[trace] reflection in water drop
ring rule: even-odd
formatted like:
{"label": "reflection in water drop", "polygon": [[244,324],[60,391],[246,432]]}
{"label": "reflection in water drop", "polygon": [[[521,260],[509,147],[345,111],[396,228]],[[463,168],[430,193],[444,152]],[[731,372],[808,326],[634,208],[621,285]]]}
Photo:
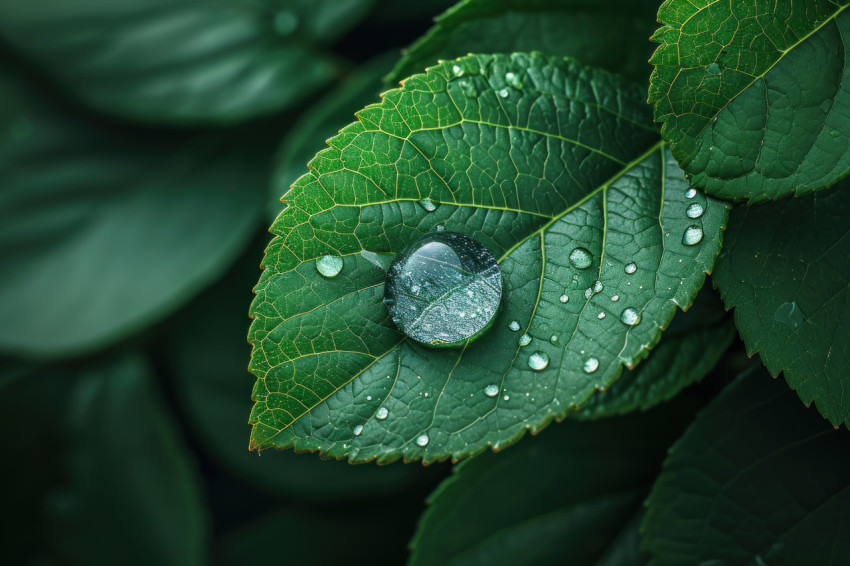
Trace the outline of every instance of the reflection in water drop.
{"label": "reflection in water drop", "polygon": [[421,434],[421,435],[417,437],[416,442],[417,445],[421,447],[426,447],[429,442],[429,437],[425,434]]}
{"label": "reflection in water drop", "polygon": [[530,335],[526,333],[521,336],[519,340],[519,345],[523,347],[526,346],[531,343],[532,339]]}
{"label": "reflection in water drop", "polygon": [[688,218],[694,219],[698,218],[702,216],[704,212],[704,208],[702,204],[694,202],[688,205],[686,210],[686,214]]}
{"label": "reflection in water drop", "polygon": [[494,384],[489,384],[491,385],[486,386],[484,390],[485,395],[489,397],[495,397],[499,392],[499,386]]}
{"label": "reflection in water drop", "polygon": [[387,418],[388,414],[388,409],[384,407],[380,407],[377,411],[375,417],[379,420],[383,420]]}
{"label": "reflection in water drop", "polygon": [[596,371],[599,367],[599,363],[598,359],[592,357],[588,358],[583,367],[584,371],[587,373],[592,373]]}
{"label": "reflection in water drop", "polygon": [[334,255],[324,255],[316,260],[316,266],[317,270],[322,276],[330,278],[337,276],[343,268],[343,260],[341,257]]}
{"label": "reflection in water drop", "polygon": [[388,272],[384,292],[384,301],[395,324],[409,337],[421,343],[434,346],[458,346],[481,335],[492,323],[500,305],[502,293],[502,274],[495,258],[486,247],[468,236],[452,232],[428,233],[415,242],[395,258]]}
{"label": "reflection in water drop", "polygon": [[692,199],[696,196],[697,192],[698,191],[694,188],[689,188],[685,193],[685,197],[688,199]]}
{"label": "reflection in water drop", "polygon": [[697,226],[689,226],[686,230],[683,236],[682,242],[684,245],[691,246],[698,244],[702,240],[703,236],[703,231],[701,227]]}
{"label": "reflection in water drop", "polygon": [[593,260],[592,255],[586,248],[579,247],[572,250],[569,256],[570,263],[577,269],[588,269],[592,264]]}
{"label": "reflection in water drop", "polygon": [[528,364],[530,368],[536,371],[540,371],[544,369],[548,366],[549,362],[549,357],[546,353],[540,352],[535,352],[529,357]]}
{"label": "reflection in water drop", "polygon": [[633,326],[639,323],[641,318],[639,313],[636,309],[632,307],[628,307],[621,313],[620,320],[625,324],[629,326]]}
{"label": "reflection in water drop", "polygon": [[600,312],[597,316],[598,319],[601,320],[605,318],[606,317],[606,313],[604,312]]}
{"label": "reflection in water drop", "polygon": [[790,326],[795,329],[800,327],[803,323],[805,319],[803,314],[796,302],[785,302],[777,308],[774,314],[774,319],[783,324]]}

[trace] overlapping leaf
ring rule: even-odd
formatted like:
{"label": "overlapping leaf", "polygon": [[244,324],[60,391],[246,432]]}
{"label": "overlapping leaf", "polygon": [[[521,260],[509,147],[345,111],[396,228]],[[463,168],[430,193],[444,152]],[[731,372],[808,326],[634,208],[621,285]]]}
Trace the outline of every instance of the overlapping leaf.
{"label": "overlapping leaf", "polygon": [[663,25],[652,38],[661,44],[650,61],[656,66],[652,75],[649,100],[655,104],[655,118],[663,123],[664,138],[672,141],[673,154],[697,187],[724,198],[745,199],[756,202],[813,191],[830,185],[850,170],[850,80],[847,70],[850,23],[849,0],[718,1],[714,0],[667,0],[657,14]]}
{"label": "overlapping leaf", "polygon": [[850,528],[845,514],[850,501],[850,434],[845,430],[835,431],[812,411],[806,411],[783,384],[773,380],[760,368],[736,380],[704,410],[671,450],[647,503],[648,511],[644,526],[644,548],[653,554],[652,565],[745,564],[842,564],[850,553]]}
{"label": "overlapping leaf", "polygon": [[[718,254],[727,206],[689,190],[683,175],[650,125],[641,90],[614,76],[562,59],[536,54],[472,56],[445,63],[406,81],[404,88],[386,93],[381,104],[365,108],[311,163],[311,172],[300,179],[284,199],[288,207],[271,227],[276,236],[268,248],[251,312],[252,370],[255,375],[252,447],[291,447],[355,461],[458,458],[511,443],[528,430],[537,430],[615,380],[624,365],[635,365],[656,341],[678,306],[688,306]],[[392,324],[382,303],[384,272],[370,254],[393,254],[437,226],[477,238],[496,254],[504,275],[505,301],[492,330],[463,349],[434,350],[409,342]],[[328,252],[342,256],[345,266],[336,278],[323,278],[314,261]],[[574,268],[567,257],[580,246],[594,257],[588,269]],[[527,362],[534,351],[547,354],[551,362],[544,371],[533,371]],[[627,307],[640,312],[641,322],[630,327],[619,319]],[[698,219],[686,216],[687,205],[697,203],[705,211]],[[439,205],[430,213],[416,202],[424,197]],[[701,241],[684,244],[684,234],[703,234]],[[523,332],[534,338],[525,348],[518,343]],[[497,397],[484,394],[488,384],[500,388]],[[389,411],[386,419],[375,418],[379,408]],[[518,333],[508,329],[513,320],[522,328]]]}
{"label": "overlapping leaf", "polygon": [[728,308],[734,307],[735,321],[750,354],[757,352],[773,376],[783,372],[785,379],[807,405],[814,401],[818,410],[834,425],[850,425],[850,400],[847,390],[850,385],[850,191],[850,183],[844,180],[831,190],[799,198],[790,198],[753,207],[736,207],[733,211],[726,245],[718,261],[715,282]]}

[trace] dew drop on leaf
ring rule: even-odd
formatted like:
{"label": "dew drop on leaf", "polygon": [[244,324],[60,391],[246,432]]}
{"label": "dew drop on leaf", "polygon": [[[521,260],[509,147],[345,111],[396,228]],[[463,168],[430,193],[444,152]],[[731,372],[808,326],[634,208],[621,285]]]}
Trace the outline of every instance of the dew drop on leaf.
{"label": "dew drop on leaf", "polygon": [[485,395],[489,397],[494,397],[498,395],[499,391],[499,386],[494,384],[489,384],[491,385],[486,386],[484,390]]}
{"label": "dew drop on leaf", "polygon": [[532,339],[530,335],[526,333],[521,336],[519,340],[519,345],[523,347],[526,346],[531,343]]}
{"label": "dew drop on leaf", "polygon": [[520,325],[518,321],[514,320],[508,326],[510,330],[515,332],[519,330],[520,329]]}
{"label": "dew drop on leaf", "polygon": [[376,415],[375,415],[378,420],[383,420],[387,418],[388,414],[388,409],[384,407],[380,407],[376,412]]}
{"label": "dew drop on leaf", "polygon": [[620,317],[621,322],[628,326],[632,326],[637,325],[640,321],[640,314],[634,307],[629,307],[624,309]]}
{"label": "dew drop on leaf", "polygon": [[457,346],[479,336],[490,327],[498,310],[502,296],[502,274],[495,257],[485,246],[470,237],[452,232],[428,233],[412,244],[396,257],[388,270],[384,291],[384,300],[392,319],[402,332],[417,342],[434,346]]}
{"label": "dew drop on leaf", "polygon": [[715,63],[711,63],[707,68],[708,73],[717,75],[721,73],[721,68],[719,64]]}
{"label": "dew drop on leaf", "polygon": [[353,432],[354,436],[359,436],[362,432],[364,427],[362,426],[364,425],[358,425],[354,427]]}
{"label": "dew drop on leaf", "polygon": [[416,443],[418,446],[423,447],[427,446],[429,442],[429,438],[426,434],[422,434],[416,438]]}
{"label": "dew drop on leaf", "polygon": [[618,300],[620,299],[619,295],[616,294],[611,297],[611,300],[614,302],[620,301]]}
{"label": "dew drop on leaf", "polygon": [[567,294],[562,294],[559,299],[561,303],[562,303],[566,304],[569,300],[569,298]]}
{"label": "dew drop on leaf", "polygon": [[530,368],[536,371],[540,371],[544,369],[548,366],[549,362],[549,357],[546,353],[540,352],[535,352],[529,357],[528,364]]}
{"label": "dew drop on leaf", "polygon": [[688,205],[686,210],[686,214],[688,218],[694,219],[698,218],[702,216],[704,212],[704,208],[702,204],[698,203],[692,203]]}
{"label": "dew drop on leaf", "polygon": [[459,77],[463,76],[464,72],[464,71],[463,67],[457,64],[454,64],[452,68],[452,73],[455,77]]}
{"label": "dew drop on leaf", "polygon": [[600,312],[597,316],[598,319],[601,320],[605,318],[606,317],[606,313],[604,312]]}
{"label": "dew drop on leaf", "polygon": [[585,248],[580,247],[572,250],[569,256],[570,263],[577,269],[588,269],[592,264],[592,254]]}
{"label": "dew drop on leaf", "polygon": [[689,226],[686,230],[683,236],[682,242],[684,245],[691,246],[698,244],[702,240],[703,236],[703,231],[701,227],[697,226]]}
{"label": "dew drop on leaf", "polygon": [[634,262],[627,264],[624,269],[625,273],[628,274],[633,274],[637,271],[637,266]]}
{"label": "dew drop on leaf", "polygon": [[840,137],[841,134],[839,130],[835,129],[831,129],[829,132],[830,137],[835,138]]}
{"label": "dew drop on leaf", "polygon": [[520,81],[514,72],[509,72],[505,74],[505,79],[508,84],[517,89],[522,89],[524,85]]}
{"label": "dew drop on leaf", "polygon": [[599,360],[593,357],[587,359],[583,367],[583,368],[586,373],[593,373],[598,369],[599,365]]}
{"label": "dew drop on leaf", "polygon": [[509,92],[507,88],[504,88],[500,90],[499,89],[498,93],[501,98],[506,98],[509,96]]}
{"label": "dew drop on leaf", "polygon": [[804,321],[804,317],[802,312],[796,302],[785,302],[777,308],[774,314],[774,319],[779,322],[794,328],[800,327]]}
{"label": "dew drop on leaf", "polygon": [[431,212],[436,211],[437,205],[428,198],[424,198],[419,201],[419,203],[426,212]]}
{"label": "dew drop on leaf", "polygon": [[334,255],[324,255],[316,260],[316,267],[319,274],[325,277],[330,278],[337,276],[343,268],[343,260],[341,257]]}
{"label": "dew drop on leaf", "polygon": [[688,199],[692,199],[696,196],[697,192],[695,188],[689,188],[685,193],[685,197]]}

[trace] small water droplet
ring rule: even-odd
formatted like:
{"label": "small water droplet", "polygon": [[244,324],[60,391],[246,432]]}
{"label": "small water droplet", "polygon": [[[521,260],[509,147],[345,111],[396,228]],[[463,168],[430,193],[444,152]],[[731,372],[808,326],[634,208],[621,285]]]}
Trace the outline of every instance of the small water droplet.
{"label": "small water droplet", "polygon": [[429,438],[426,434],[422,434],[416,438],[416,443],[418,446],[423,447],[427,446],[429,442]]}
{"label": "small water droplet", "polygon": [[526,346],[531,343],[532,339],[532,338],[529,334],[525,333],[520,337],[519,341],[519,345],[523,347]]}
{"label": "small water droplet", "polygon": [[839,130],[835,129],[830,129],[829,133],[830,137],[835,138],[836,138],[840,137],[841,133]]}
{"label": "small water droplet", "polygon": [[569,300],[569,298],[567,294],[564,294],[559,297],[560,302],[566,304]]}
{"label": "small water droplet", "polygon": [[430,394],[428,393],[430,392],[424,392],[424,395],[423,393],[424,398],[428,398]]}
{"label": "small water droplet", "polygon": [[602,291],[604,287],[601,281],[597,280],[598,281],[595,281],[593,285],[593,289],[594,293],[598,293]]}
{"label": "small water droplet", "polygon": [[691,246],[698,244],[702,240],[703,236],[703,231],[701,227],[697,226],[689,226],[686,230],[683,236],[682,242],[684,245]]}
{"label": "small water droplet", "polygon": [[599,360],[593,357],[587,359],[587,360],[584,364],[583,368],[586,373],[593,373],[598,369],[599,365]]}
{"label": "small water droplet", "polygon": [[499,391],[499,386],[494,384],[489,384],[491,385],[486,386],[484,390],[485,395],[489,397],[494,397],[498,395]]}
{"label": "small water droplet", "polygon": [[621,322],[629,326],[635,326],[640,322],[641,318],[640,313],[636,309],[632,307],[628,307],[622,311],[620,318]]}
{"label": "small water droplet", "polygon": [[362,432],[364,427],[362,426],[364,425],[358,425],[354,427],[353,432],[354,436],[359,436]]}
{"label": "small water droplet", "polygon": [[535,352],[529,357],[528,364],[530,368],[536,371],[540,371],[544,369],[548,366],[549,362],[549,357],[546,353],[542,352]]}
{"label": "small water droplet", "polygon": [[523,89],[523,84],[516,75],[514,72],[509,72],[505,74],[505,79],[508,84],[517,89]]}
{"label": "small water droplet", "polygon": [[601,320],[605,318],[606,317],[606,313],[605,312],[601,312],[597,315],[597,319]]}
{"label": "small water droplet", "polygon": [[804,316],[796,302],[785,302],[777,308],[774,314],[774,319],[779,322],[795,328],[800,327],[804,321]]}
{"label": "small water droplet", "polygon": [[443,224],[439,224],[435,226],[436,231],[440,232],[445,230],[445,226]]}
{"label": "small water droplet", "polygon": [[577,269],[587,269],[592,265],[593,259],[592,255],[586,248],[579,247],[572,250],[569,256],[570,263]]}
{"label": "small water droplet", "polygon": [[370,395],[368,396],[367,397],[367,401],[371,401],[372,400],[372,396]]}
{"label": "small water droplet", "polygon": [[553,334],[550,338],[550,340],[553,344],[558,342],[559,338],[560,337],[556,334]]}
{"label": "small water droplet", "polygon": [[611,299],[614,303],[615,302],[619,301],[620,298],[618,294],[617,296],[616,294],[611,297]]}
{"label": "small water droplet", "polygon": [[340,256],[332,255],[324,255],[316,260],[316,267],[318,272],[324,277],[331,278],[338,275],[342,269],[343,265],[343,260]]}
{"label": "small water droplet", "polygon": [[281,10],[275,15],[273,23],[273,28],[278,35],[285,37],[292,35],[297,30],[299,23],[299,17],[295,12],[288,10]]}
{"label": "small water droplet", "polygon": [[436,211],[437,205],[428,198],[424,198],[419,201],[419,203],[426,212],[431,212]]}
{"label": "small water droplet", "polygon": [[637,271],[637,266],[634,262],[627,264],[624,269],[625,273],[628,274],[633,274]]}
{"label": "small water droplet", "polygon": [[517,331],[520,329],[520,325],[518,321],[514,320],[508,326],[511,331]]}
{"label": "small water droplet", "polygon": [[704,208],[702,204],[694,202],[694,203],[689,204],[686,210],[686,214],[688,218],[694,219],[698,218],[702,216],[704,212]]}
{"label": "small water droplet", "polygon": [[685,193],[685,197],[688,199],[692,199],[696,196],[697,192],[698,191],[694,188],[689,188]]}
{"label": "small water droplet", "polygon": [[464,72],[464,71],[463,67],[457,64],[454,64],[452,68],[452,73],[455,77],[459,77],[463,76]]}
{"label": "small water droplet", "polygon": [[509,92],[507,88],[504,88],[500,90],[499,89],[498,93],[501,98],[506,98],[509,96]]}
{"label": "small water droplet", "polygon": [[721,68],[719,64],[715,63],[711,63],[707,68],[708,73],[713,74],[720,74],[721,72]]}
{"label": "small water droplet", "polygon": [[384,407],[380,407],[377,411],[375,417],[379,420],[383,420],[387,418],[388,414],[388,409]]}
{"label": "small water droplet", "polygon": [[508,401],[510,400],[510,396],[508,395],[504,395],[504,398],[503,396],[504,401]]}

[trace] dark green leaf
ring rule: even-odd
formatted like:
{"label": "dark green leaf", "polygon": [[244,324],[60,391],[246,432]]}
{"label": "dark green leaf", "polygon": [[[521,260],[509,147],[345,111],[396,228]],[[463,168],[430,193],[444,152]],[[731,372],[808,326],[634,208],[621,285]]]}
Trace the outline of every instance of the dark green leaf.
{"label": "dark green leaf", "polygon": [[100,0],[26,0],[0,3],[0,35],[86,104],[105,112],[131,119],[170,123],[203,122],[231,122],[280,110],[301,100],[333,79],[336,63],[316,45],[334,39],[359,21],[372,4],[372,0]]}
{"label": "dark green leaf", "polygon": [[245,337],[249,321],[245,314],[252,297],[250,290],[261,253],[251,253],[235,265],[228,277],[200,297],[181,313],[166,337],[174,364],[174,375],[179,399],[191,424],[210,454],[230,472],[266,489],[291,496],[317,498],[350,498],[370,496],[381,492],[396,491],[424,472],[421,468],[402,466],[379,467],[373,466],[352,466],[344,462],[322,461],[316,456],[274,451],[261,455],[248,452],[247,439],[249,428],[246,418],[251,406],[251,381],[245,365],[251,351]]}
{"label": "dark green leaf", "polygon": [[693,415],[683,407],[668,406],[659,411],[591,423],[564,422],[502,454],[484,454],[456,466],[454,475],[445,481],[430,498],[430,507],[423,515],[412,543],[411,565],[522,564],[642,564],[646,560],[638,551],[637,523],[634,519],[641,511],[643,501],[657,475],[669,445],[675,440]]}
{"label": "dark green leaf", "polygon": [[650,61],[656,66],[651,78],[649,101],[655,104],[655,119],[662,122],[664,138],[672,141],[672,153],[696,186],[722,198],[747,199],[754,202],[810,192],[830,185],[850,170],[850,120],[850,81],[845,70],[850,48],[850,12],[846,12],[849,0],[783,0],[775,3],[758,0],[667,0],[657,14],[662,25],[652,38],[661,44]]}
{"label": "dark green leaf", "polygon": [[207,528],[200,478],[196,473],[171,417],[159,396],[146,362],[138,357],[128,357],[86,374],[76,387],[71,400],[70,426],[73,432],[69,452],[70,486],[54,498],[52,536],[62,564],[99,565],[200,565],[205,563]]}
{"label": "dark green leaf", "polygon": [[832,430],[814,411],[805,411],[787,388],[759,369],[734,381],[699,417],[672,449],[648,502],[648,512],[644,525],[644,548],[652,553],[654,565],[783,565],[843,564],[850,553],[850,528],[846,513],[850,503],[850,433]]}
{"label": "dark green leaf", "polygon": [[37,92],[35,88],[8,73],[0,76],[0,175],[4,181],[0,199],[0,321],[0,349],[32,356],[56,356],[88,351],[120,340],[164,316],[225,270],[256,232],[265,202],[267,166],[271,149],[260,137],[247,132],[187,138],[113,127],[76,113]]}
{"label": "dark green leaf", "polygon": [[[508,444],[586,401],[595,389],[610,386],[625,365],[635,365],[657,341],[678,306],[688,307],[719,251],[727,206],[700,194],[688,200],[686,180],[650,126],[641,90],[612,75],[547,55],[472,56],[443,64],[406,81],[404,88],[385,93],[382,104],[367,107],[311,163],[311,172],[300,179],[283,201],[289,206],[276,220],[253,307],[251,371],[259,378],[254,390],[252,445],[256,448],[291,447],[355,461],[458,458]],[[497,255],[504,276],[505,302],[492,330],[465,348],[433,350],[408,341],[393,325],[382,302],[385,272],[360,252],[394,254],[439,225],[478,239]],[[316,259],[330,252],[343,257],[343,272],[332,279],[319,275]],[[586,270],[570,267],[569,254],[580,246],[593,256]],[[528,359],[535,351],[547,354],[551,362],[544,371],[531,370]],[[622,311],[631,308],[640,313],[641,322],[631,327],[620,321]],[[705,236],[696,246],[682,244],[690,225]],[[700,203],[705,215],[692,220],[684,214],[689,203]],[[438,205],[429,213],[417,201],[426,197]],[[524,331],[534,339],[526,348],[518,344]],[[584,297],[597,280],[603,291]],[[390,411],[387,419],[374,419],[379,408]],[[498,396],[485,395],[488,384],[499,389]],[[638,267],[631,275],[623,270],[633,261]]]}
{"label": "dark green leaf", "polygon": [[758,353],[773,376],[783,372],[788,383],[808,406],[814,401],[819,411],[834,425],[850,425],[850,400],[844,391],[850,386],[850,183],[842,182],[837,188],[829,191],[752,207],[737,206],[733,211],[724,251],[718,262],[714,280],[728,308],[734,307],[735,321],[750,354]]}
{"label": "dark green leaf", "polygon": [[713,370],[735,337],[735,329],[731,320],[724,319],[722,305],[718,298],[707,289],[703,289],[688,312],[675,318],[647,359],[634,369],[624,371],[618,380],[605,391],[597,392],[586,405],[568,415],[572,418],[597,418],[624,414],[637,410],[644,411],[672,398],[686,387],[701,380]]}
{"label": "dark green leaf", "polygon": [[651,44],[645,39],[653,32],[659,0],[524,0],[464,0],[437,18],[435,26],[406,52],[386,80],[394,83],[434,65],[440,60],[452,59],[471,53],[508,53],[520,51],[539,51],[553,55],[573,56],[583,63],[622,73],[644,84],[651,69],[646,62],[651,53]]}

